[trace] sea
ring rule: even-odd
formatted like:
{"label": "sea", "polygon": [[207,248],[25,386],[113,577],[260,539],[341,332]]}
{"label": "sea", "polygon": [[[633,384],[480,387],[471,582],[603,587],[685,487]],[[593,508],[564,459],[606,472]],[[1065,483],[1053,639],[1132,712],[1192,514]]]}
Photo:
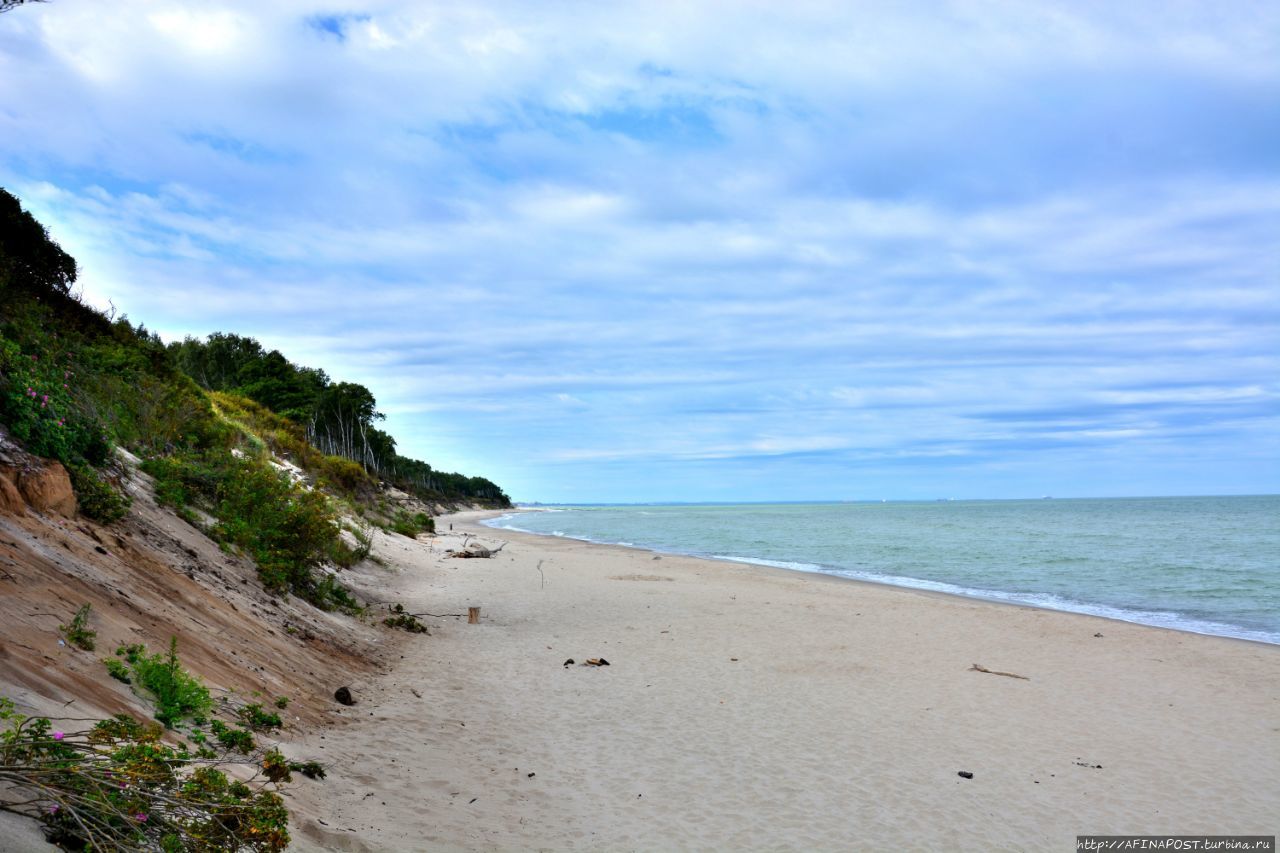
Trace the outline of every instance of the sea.
{"label": "sea", "polygon": [[561,506],[514,511],[486,522],[493,527],[794,570],[1104,617],[1186,631],[1280,644],[1280,496],[1231,496],[1082,499],[685,505]]}

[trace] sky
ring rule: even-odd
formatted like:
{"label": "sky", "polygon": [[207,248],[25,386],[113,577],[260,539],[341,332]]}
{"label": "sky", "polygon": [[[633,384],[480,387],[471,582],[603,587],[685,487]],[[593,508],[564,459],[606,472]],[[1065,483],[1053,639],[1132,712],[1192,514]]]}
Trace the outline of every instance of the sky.
{"label": "sky", "polygon": [[84,300],[142,322],[167,340],[231,330],[374,392],[403,454],[498,482],[515,500],[553,502],[847,500],[1277,493],[1280,482],[1280,4],[1240,0],[883,2],[515,2],[54,0],[0,14],[0,184],[16,194],[80,264]]}

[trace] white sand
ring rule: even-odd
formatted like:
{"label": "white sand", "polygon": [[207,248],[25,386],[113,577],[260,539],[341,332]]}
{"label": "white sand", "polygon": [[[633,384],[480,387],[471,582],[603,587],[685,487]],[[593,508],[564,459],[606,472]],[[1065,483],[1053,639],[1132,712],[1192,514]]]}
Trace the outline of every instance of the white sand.
{"label": "white sand", "polygon": [[[329,781],[290,786],[302,820],[294,831],[298,849],[443,850],[1073,849],[1076,833],[1275,834],[1280,827],[1280,648],[809,575],[489,530],[468,514],[440,520],[507,546],[492,560],[445,559],[461,538],[445,536],[397,555],[389,582],[412,612],[465,613],[468,605],[482,606],[482,624],[426,617],[434,636],[407,638],[402,664],[384,679],[355,685],[359,704],[340,713],[345,724],[311,736],[291,751],[332,763]],[[562,667],[563,660],[604,656],[611,667]],[[973,663],[1026,676],[1029,681],[970,670]]]}

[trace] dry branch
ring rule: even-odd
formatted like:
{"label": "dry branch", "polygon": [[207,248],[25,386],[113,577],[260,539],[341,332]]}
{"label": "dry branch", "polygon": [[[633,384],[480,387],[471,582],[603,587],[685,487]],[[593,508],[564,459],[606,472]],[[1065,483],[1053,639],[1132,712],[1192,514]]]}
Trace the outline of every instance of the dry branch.
{"label": "dry branch", "polygon": [[975,671],[1018,679],[1025,680],[1030,680],[1029,677],[1009,672],[990,670],[976,663],[971,665],[971,671]]}

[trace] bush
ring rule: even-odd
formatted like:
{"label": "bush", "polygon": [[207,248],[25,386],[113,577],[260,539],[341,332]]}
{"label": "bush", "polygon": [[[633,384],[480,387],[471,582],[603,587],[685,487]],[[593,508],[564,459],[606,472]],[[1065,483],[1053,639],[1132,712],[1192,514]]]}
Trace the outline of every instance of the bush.
{"label": "bush", "polygon": [[0,696],[0,721],[7,725],[0,735],[0,785],[27,795],[6,800],[0,808],[40,820],[52,841],[65,849],[195,851],[234,850],[281,851],[289,844],[288,815],[280,795],[258,784],[237,781],[211,766],[203,766],[185,750],[164,744],[159,726],[145,726],[124,714],[98,723],[85,732],[54,732],[49,718],[27,718],[15,713],[13,702]]}
{"label": "bush", "polygon": [[221,541],[240,547],[255,561],[262,584],[273,593],[293,592],[324,609],[359,610],[360,604],[330,576],[323,576],[319,566],[328,560],[348,567],[367,555],[367,536],[363,546],[352,549],[343,542],[335,513],[324,495],[296,483],[261,458],[238,457],[223,448],[204,451],[190,451],[146,459],[141,467],[154,478],[157,500],[184,513],[191,505],[202,504],[219,520],[212,534]]}
{"label": "bush", "polygon": [[129,668],[120,660],[116,658],[104,658],[102,661],[111,677],[126,684],[132,684]]}
{"label": "bush", "polygon": [[79,510],[86,516],[103,524],[110,524],[124,517],[132,503],[132,499],[110,484],[99,472],[85,464],[72,464],[67,468],[73,488],[77,495]]}
{"label": "bush", "polygon": [[372,489],[375,485],[374,481],[360,464],[344,458],[317,453],[317,458],[311,464],[318,477],[330,486],[348,494],[354,494]]}
{"label": "bush", "polygon": [[219,720],[213,720],[210,725],[210,729],[221,745],[226,749],[242,753],[249,753],[256,749],[256,742],[251,732],[243,728],[232,728],[227,726]]}
{"label": "bush", "polygon": [[369,557],[372,549],[372,537],[369,530],[357,525],[346,528],[352,535],[356,542],[355,547],[348,546],[340,537],[336,542],[330,557],[335,564],[343,568],[351,568]]}
{"label": "bush", "polygon": [[190,450],[176,452],[168,456],[149,457],[141,463],[142,470],[152,476],[155,482],[155,495],[159,503],[179,509],[184,509],[198,502],[212,503],[216,499],[218,484],[225,476],[225,472],[232,458],[229,451],[222,448],[204,451]]}
{"label": "bush", "polygon": [[93,651],[95,647],[96,631],[88,628],[87,623],[91,610],[91,604],[86,603],[76,611],[69,624],[58,626],[67,642],[83,650]]}
{"label": "bush", "polygon": [[212,707],[212,700],[206,687],[194,676],[181,667],[177,655],[177,640],[173,636],[167,654],[147,655],[145,646],[139,644],[117,649],[117,655],[123,657],[132,666],[132,673],[138,684],[153,695],[156,705],[156,718],[168,728],[184,718],[202,719]]}
{"label": "bush", "polygon": [[267,730],[282,727],[282,722],[280,716],[273,712],[264,711],[263,707],[259,704],[251,704],[238,709],[237,714],[247,727],[255,731]]}
{"label": "bush", "polygon": [[245,549],[255,559],[263,585],[275,593],[291,590],[321,607],[342,606],[355,603],[345,591],[337,593],[336,583],[330,577],[318,578],[316,570],[335,550],[340,538],[336,518],[322,494],[302,488],[264,462],[250,459],[233,459],[227,468],[226,476],[218,485],[218,532],[221,537]]}
{"label": "bush", "polygon": [[384,625],[391,628],[398,628],[413,633],[429,634],[428,628],[419,621],[414,614],[408,613],[401,604],[396,603],[392,609],[391,614],[382,621]]}
{"label": "bush", "polygon": [[405,510],[399,510],[387,527],[390,531],[410,538],[414,538],[421,533],[435,533],[434,519],[424,513],[420,512],[410,515]]}

